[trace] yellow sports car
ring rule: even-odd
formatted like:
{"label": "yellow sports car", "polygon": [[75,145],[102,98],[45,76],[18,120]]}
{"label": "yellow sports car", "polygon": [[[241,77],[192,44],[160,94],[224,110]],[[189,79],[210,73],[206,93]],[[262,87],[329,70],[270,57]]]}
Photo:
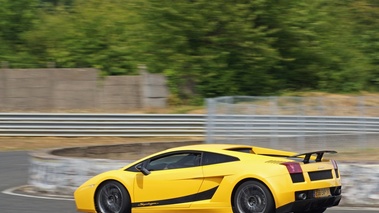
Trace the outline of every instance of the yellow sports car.
{"label": "yellow sports car", "polygon": [[335,153],[335,151],[318,151],[301,154],[290,152],[251,146],[241,145],[215,144],[205,144],[179,147],[166,150],[146,157],[120,169],[103,173],[92,178],[79,187],[74,193],[77,209],[83,212],[120,213],[182,213],[282,213],[286,212],[305,213],[322,213],[329,207],[338,205],[341,199],[341,180],[337,165],[334,160],[323,159],[324,153]]}

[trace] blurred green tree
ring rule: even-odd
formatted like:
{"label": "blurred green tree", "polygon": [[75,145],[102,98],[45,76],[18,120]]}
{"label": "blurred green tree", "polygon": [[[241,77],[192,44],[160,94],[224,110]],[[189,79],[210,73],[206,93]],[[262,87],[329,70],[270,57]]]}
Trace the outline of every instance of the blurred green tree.
{"label": "blurred green tree", "polygon": [[145,4],[140,8],[143,21],[146,25],[146,30],[143,34],[145,39],[143,59],[150,69],[155,72],[164,72],[168,75],[171,85],[181,98],[187,98],[196,96],[209,97],[224,95],[250,95],[267,94],[273,91],[271,86],[274,81],[268,72],[278,61],[277,51],[270,46],[274,40],[269,36],[272,32],[265,27],[257,24],[257,20],[264,11],[262,6],[265,1],[222,1],[218,0],[212,1],[205,0],[187,1],[147,0]]}
{"label": "blurred green tree", "polygon": [[100,0],[76,0],[70,8],[63,5],[58,5],[54,10],[43,13],[41,20],[35,25],[37,26],[25,36],[28,41],[28,45],[32,52],[39,54],[41,59],[55,62],[58,67],[92,67],[100,69],[106,75],[132,74],[136,72],[136,66],[134,61],[132,52],[136,49],[134,44],[132,38],[137,36],[131,36],[134,32],[133,28],[138,27],[133,19],[134,11],[129,10],[129,4],[121,0],[104,1]]}
{"label": "blurred green tree", "polygon": [[100,69],[104,75],[136,74],[138,65],[146,65],[150,72],[163,73],[168,77],[170,90],[176,95],[175,100],[188,100],[200,101],[205,97],[232,95],[268,95],[290,90],[318,90],[332,92],[351,92],[363,90],[379,91],[379,2],[375,0],[348,0],[341,2],[337,0],[296,1],[258,0],[213,1],[201,0],[182,1],[158,0],[16,0],[0,0],[0,61],[8,61],[11,67],[44,67],[49,62],[54,62],[57,67],[92,67]]}
{"label": "blurred green tree", "polygon": [[364,54],[367,59],[370,60],[369,73],[366,79],[367,81],[366,90],[379,91],[379,26],[379,1],[375,0],[349,0],[351,21],[355,23],[354,36],[358,38],[358,45]]}
{"label": "blurred green tree", "polygon": [[351,21],[348,6],[338,1],[323,0],[313,1],[301,0],[297,1],[285,2],[271,1],[276,6],[268,8],[268,12],[261,22],[278,31],[274,35],[277,39],[275,45],[283,59],[280,64],[280,68],[273,69],[272,74],[278,79],[280,79],[280,89],[289,90],[320,90],[332,92],[347,92],[356,91],[364,89],[365,76],[367,76],[369,61],[365,59],[364,55],[356,45],[358,41],[353,32],[356,26]]}
{"label": "blurred green tree", "polygon": [[23,34],[33,28],[33,22],[38,18],[37,13],[37,9],[39,4],[39,0],[0,0],[0,61],[7,61],[10,65],[14,64],[15,66],[29,63],[33,63],[34,59],[29,53],[27,49],[25,49],[24,44],[25,42],[22,36]]}

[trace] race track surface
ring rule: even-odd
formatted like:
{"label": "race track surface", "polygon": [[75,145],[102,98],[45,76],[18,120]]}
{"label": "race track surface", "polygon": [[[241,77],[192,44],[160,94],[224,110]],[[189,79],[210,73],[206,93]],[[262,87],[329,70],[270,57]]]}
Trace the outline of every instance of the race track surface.
{"label": "race track surface", "polygon": [[[53,212],[58,213],[76,213],[74,201],[64,201],[56,200],[40,199],[17,196],[9,195],[2,193],[0,195],[0,213],[49,213]],[[27,184],[28,170],[29,165],[27,152],[0,152],[0,192],[10,188]]]}

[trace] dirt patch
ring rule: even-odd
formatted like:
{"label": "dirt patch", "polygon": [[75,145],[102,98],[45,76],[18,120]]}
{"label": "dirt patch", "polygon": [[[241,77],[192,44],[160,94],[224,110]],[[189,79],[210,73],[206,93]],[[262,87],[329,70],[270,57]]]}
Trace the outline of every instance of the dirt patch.
{"label": "dirt patch", "polygon": [[329,156],[327,157],[343,162],[361,162],[373,164],[379,164],[379,157],[378,152],[379,154],[379,148],[373,148],[371,149],[352,150],[348,151],[342,151],[335,155]]}
{"label": "dirt patch", "polygon": [[53,148],[76,147],[106,145],[124,144],[143,143],[168,142],[174,142],[187,140],[196,141],[201,141],[205,140],[201,137],[0,137],[0,151],[11,151],[28,150],[49,149]]}
{"label": "dirt patch", "polygon": [[137,160],[148,155],[171,148],[181,146],[199,144],[203,143],[203,141],[178,141],[174,142],[149,142],[129,144],[103,145],[92,146],[80,147],[66,148],[54,150],[50,154],[66,157],[95,158],[118,160]]}
{"label": "dirt patch", "polygon": [[[145,152],[138,152],[142,149],[136,149],[136,147],[131,147],[136,158],[138,158],[146,155],[169,147],[160,146],[159,143],[166,142],[191,141],[204,141],[204,138],[200,137],[0,137],[0,151],[36,150],[41,149],[49,149],[75,147],[94,147],[91,155],[95,155],[99,153],[107,153],[106,149],[101,146],[120,145],[126,148],[125,144],[130,144],[129,147],[136,143],[141,143],[147,145],[149,145]],[[379,163],[379,148],[370,148],[372,149],[341,150],[338,154],[327,156],[326,157],[335,159],[339,161],[350,162],[358,162]],[[126,152],[120,149],[119,154],[105,154],[104,156],[117,159],[123,158]],[[152,143],[157,144],[156,146],[151,146]]]}

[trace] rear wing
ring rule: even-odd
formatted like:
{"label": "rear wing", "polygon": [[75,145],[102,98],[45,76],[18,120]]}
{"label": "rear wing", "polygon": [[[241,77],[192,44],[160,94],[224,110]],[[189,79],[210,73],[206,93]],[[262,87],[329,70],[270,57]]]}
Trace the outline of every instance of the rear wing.
{"label": "rear wing", "polygon": [[298,158],[304,156],[303,163],[305,163],[305,164],[310,162],[310,159],[312,155],[316,155],[316,157],[315,161],[317,162],[321,162],[323,155],[326,153],[334,154],[338,152],[331,150],[324,150],[322,151],[318,151],[303,153],[294,155],[289,157],[290,158]]}

